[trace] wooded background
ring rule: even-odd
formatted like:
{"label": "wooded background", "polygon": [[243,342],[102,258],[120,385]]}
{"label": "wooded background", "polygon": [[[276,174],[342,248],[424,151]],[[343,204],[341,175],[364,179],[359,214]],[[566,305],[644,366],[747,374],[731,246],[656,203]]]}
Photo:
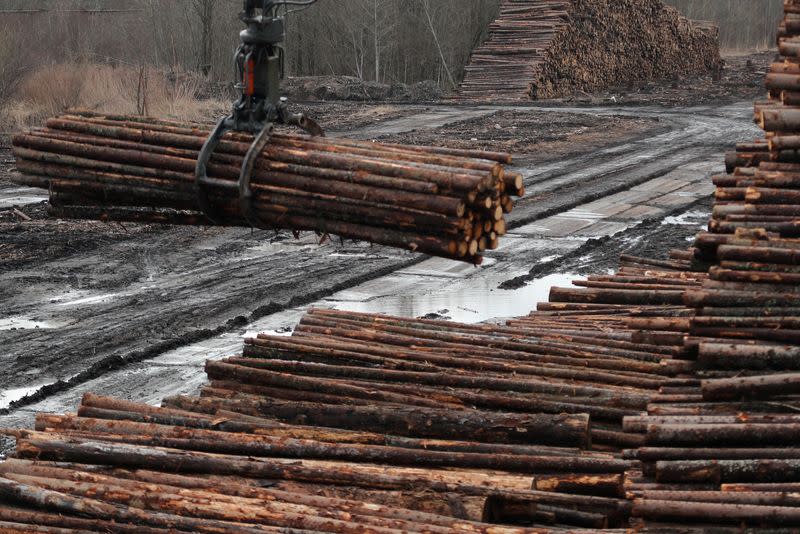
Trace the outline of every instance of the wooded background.
{"label": "wooded background", "polygon": [[672,5],[692,19],[707,20],[714,21],[720,25],[721,41],[721,47],[731,49],[763,49],[776,47],[775,35],[778,22],[783,16],[783,0],[664,0],[667,4]]}
{"label": "wooded background", "polygon": [[[202,73],[219,82],[232,79],[232,56],[240,27],[237,17],[241,0],[0,0],[0,100],[15,89],[19,74],[41,65],[86,63],[139,68],[146,65],[163,71]],[[290,75],[340,74],[389,83],[408,83],[432,79],[448,90],[457,83],[472,49],[484,38],[488,23],[494,18],[500,0],[321,0],[316,6],[289,17],[287,43],[289,49],[287,70]],[[764,48],[774,44],[774,30],[781,13],[782,0],[666,0],[691,17],[719,22],[724,48]]]}

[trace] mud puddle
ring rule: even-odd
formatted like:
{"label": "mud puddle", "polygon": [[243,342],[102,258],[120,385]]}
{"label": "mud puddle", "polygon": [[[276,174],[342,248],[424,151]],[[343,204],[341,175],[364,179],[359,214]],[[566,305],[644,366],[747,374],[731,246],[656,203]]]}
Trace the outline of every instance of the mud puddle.
{"label": "mud puddle", "polygon": [[30,317],[22,316],[10,316],[12,317],[0,318],[0,331],[21,330],[48,329],[56,328],[58,325],[44,321],[40,321]]}
{"label": "mud puddle", "polygon": [[16,388],[0,391],[0,409],[7,409],[11,404],[32,394],[39,390],[44,384],[20,388]]}
{"label": "mud puddle", "polygon": [[22,206],[40,203],[49,199],[48,194],[42,194],[41,190],[29,188],[10,188],[8,189],[0,190],[0,209],[7,209]]}
{"label": "mud puddle", "polygon": [[364,301],[326,300],[334,309],[367,313],[377,313],[417,318],[422,317],[451,320],[466,323],[475,323],[498,319],[528,315],[535,308],[538,302],[548,301],[550,289],[555,286],[570,286],[573,281],[581,277],[571,274],[553,274],[535,280],[518,288],[509,290],[499,289],[497,281],[490,278],[471,278],[468,283],[435,291],[422,291],[417,294],[398,294],[376,297]]}

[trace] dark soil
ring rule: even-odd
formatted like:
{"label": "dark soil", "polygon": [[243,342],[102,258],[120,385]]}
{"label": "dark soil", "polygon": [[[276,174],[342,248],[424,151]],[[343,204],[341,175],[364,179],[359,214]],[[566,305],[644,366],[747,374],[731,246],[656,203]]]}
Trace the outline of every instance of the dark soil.
{"label": "dark soil", "polygon": [[605,244],[598,250],[566,261],[562,271],[588,275],[599,273],[612,269],[617,270],[619,266],[619,258],[622,254],[648,258],[668,260],[670,250],[684,250],[691,246],[696,235],[701,231],[706,229],[710,215],[713,199],[709,197],[696,204],[691,211],[681,217],[659,220],[645,221]]}
{"label": "dark soil", "polygon": [[500,111],[488,116],[451,124],[434,130],[420,130],[397,135],[381,137],[377,140],[420,145],[435,145],[453,148],[476,149],[508,152],[512,154],[525,154],[525,160],[533,162],[553,159],[558,157],[591,150],[643,134],[659,127],[658,120],[633,117],[605,116],[517,109]]}
{"label": "dark soil", "polygon": [[[0,271],[6,270],[79,254],[107,246],[113,243],[134,240],[141,236],[165,232],[166,227],[162,226],[95,222],[96,221],[63,221],[51,218],[48,214],[48,204],[44,203],[18,207],[0,211]],[[25,220],[16,212],[20,212],[32,220]]]}
{"label": "dark soil", "polygon": [[315,76],[290,78],[282,81],[282,90],[291,100],[307,101],[399,102],[414,103],[439,101],[442,97],[442,91],[434,81],[425,81],[409,85],[400,83],[390,84],[361,80],[357,78],[348,76]]}
{"label": "dark soil", "polygon": [[425,107],[395,104],[369,104],[346,102],[307,102],[299,104],[291,104],[292,112],[301,112],[314,119],[327,131],[344,132],[372,125],[376,123],[408,116],[418,112]]}

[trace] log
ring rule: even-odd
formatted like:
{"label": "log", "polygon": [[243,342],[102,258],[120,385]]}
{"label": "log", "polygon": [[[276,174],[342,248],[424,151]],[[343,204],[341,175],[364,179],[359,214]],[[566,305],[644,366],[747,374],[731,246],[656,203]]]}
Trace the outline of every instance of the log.
{"label": "log", "polygon": [[701,521],[713,523],[722,522],[727,522],[764,525],[798,525],[800,521],[800,514],[798,509],[786,507],[764,506],[712,503],[684,502],[637,499],[633,503],[632,516],[648,519],[669,519],[685,521]]}
{"label": "log", "polygon": [[528,473],[560,471],[579,471],[589,473],[622,472],[628,464],[620,460],[581,457],[574,454],[559,456],[510,455],[488,454],[469,452],[462,453],[349,443],[343,444],[304,439],[232,433],[149,424],[116,421],[112,422],[50,416],[46,421],[42,418],[36,420],[45,423],[45,428],[51,428],[56,431],[76,431],[92,440],[111,441],[242,456],[300,458],[378,463],[396,465],[443,467],[464,467]]}
{"label": "log", "polygon": [[746,460],[696,460],[660,461],[656,463],[656,481],[664,482],[715,483],[713,484],[743,482],[794,482],[800,480],[800,460],[794,459],[748,459]]}
{"label": "log", "polygon": [[258,401],[196,399],[178,396],[165,399],[163,404],[167,407],[192,408],[215,411],[221,408],[257,416],[268,416],[287,423],[365,430],[380,428],[391,434],[428,438],[484,440],[490,442],[513,443],[538,443],[546,445],[589,447],[589,416],[585,414],[564,415],[491,413],[472,410],[441,410],[426,408],[351,406],[340,406],[293,402],[284,402],[265,399]]}
{"label": "log", "polygon": [[695,446],[771,447],[796,443],[800,434],[800,423],[763,423],[758,422],[751,424],[747,423],[731,424],[702,424],[698,425],[684,424],[648,424],[646,440],[648,445],[675,446],[680,447]]}
{"label": "log", "polygon": [[778,374],[750,377],[710,380],[702,381],[703,399],[710,401],[743,399],[741,398],[769,398],[774,396],[789,395],[800,393],[800,374],[796,373]]}

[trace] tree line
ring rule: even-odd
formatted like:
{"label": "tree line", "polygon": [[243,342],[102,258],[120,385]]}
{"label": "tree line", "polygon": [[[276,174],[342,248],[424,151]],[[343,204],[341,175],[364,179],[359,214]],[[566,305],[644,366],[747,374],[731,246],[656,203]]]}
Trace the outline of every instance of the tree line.
{"label": "tree line", "polygon": [[[233,77],[232,54],[238,42],[240,0],[0,0],[0,74],[12,80],[11,74],[41,64],[83,62],[155,67],[164,71],[199,72],[218,82],[227,82]],[[423,80],[434,80],[447,90],[459,82],[472,49],[484,39],[489,25],[496,15],[500,0],[321,0],[315,6],[287,17],[287,70],[289,75],[346,75],[388,83],[411,83]],[[782,0],[665,0],[692,18],[716,21],[721,27],[722,47],[735,48],[765,47],[774,43],[774,30],[781,13]],[[5,89],[0,81],[0,98]]]}
{"label": "tree line", "polygon": [[728,49],[762,49],[775,47],[777,25],[783,14],[783,0],[665,0],[666,3],[674,6],[687,16],[693,19],[713,21],[719,24],[721,47]]}
{"label": "tree line", "polygon": [[[30,0],[0,0],[0,31],[7,43],[0,51],[7,56],[17,49],[29,65],[63,62],[96,62],[129,65],[145,64],[167,69],[179,69],[207,73],[213,80],[226,81],[233,76],[233,53],[238,42],[240,0]],[[287,17],[287,73],[291,75],[346,75],[389,83],[408,83],[424,80],[436,80],[446,87],[456,83],[473,47],[481,41],[497,10],[500,0],[321,0],[317,5]]]}

